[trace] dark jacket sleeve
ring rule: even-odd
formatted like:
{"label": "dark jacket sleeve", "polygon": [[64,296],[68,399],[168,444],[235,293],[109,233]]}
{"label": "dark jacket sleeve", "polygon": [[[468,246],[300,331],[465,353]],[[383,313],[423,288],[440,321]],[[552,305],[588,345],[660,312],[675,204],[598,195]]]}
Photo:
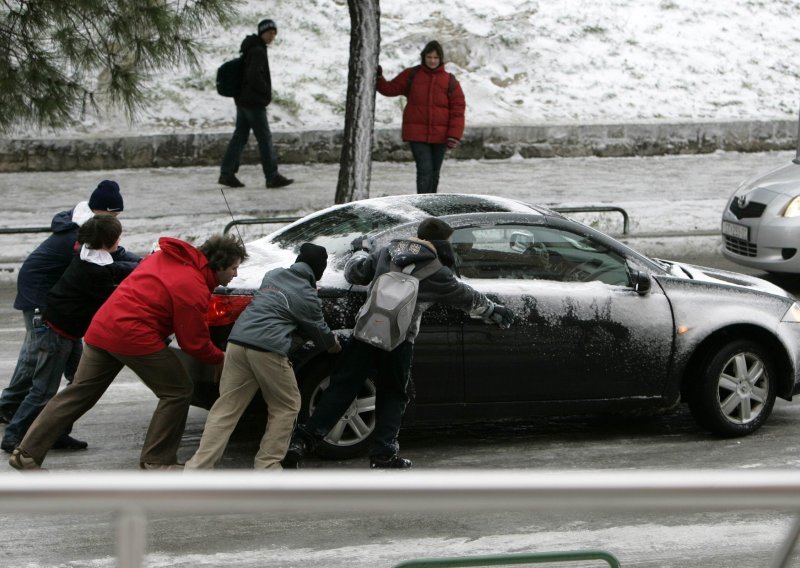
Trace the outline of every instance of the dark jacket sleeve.
{"label": "dark jacket sleeve", "polygon": [[457,279],[452,270],[443,266],[438,272],[428,278],[421,281],[418,294],[418,302],[433,302],[446,304],[462,310],[473,316],[481,316],[493,303],[483,294],[475,290],[470,286]]}
{"label": "dark jacket sleeve", "polygon": [[369,285],[374,278],[381,254],[388,254],[385,248],[383,248],[368,254],[364,251],[356,251],[353,255],[347,262],[344,270],[345,278],[349,283],[359,285]]}

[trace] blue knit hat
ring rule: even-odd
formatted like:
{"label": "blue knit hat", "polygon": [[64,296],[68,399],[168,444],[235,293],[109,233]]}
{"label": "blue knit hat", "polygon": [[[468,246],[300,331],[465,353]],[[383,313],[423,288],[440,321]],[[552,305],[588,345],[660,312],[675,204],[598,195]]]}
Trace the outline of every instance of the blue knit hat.
{"label": "blue knit hat", "polygon": [[107,180],[102,180],[92,194],[88,204],[90,209],[95,211],[118,212],[123,211],[123,199],[120,193],[119,185],[115,181]]}

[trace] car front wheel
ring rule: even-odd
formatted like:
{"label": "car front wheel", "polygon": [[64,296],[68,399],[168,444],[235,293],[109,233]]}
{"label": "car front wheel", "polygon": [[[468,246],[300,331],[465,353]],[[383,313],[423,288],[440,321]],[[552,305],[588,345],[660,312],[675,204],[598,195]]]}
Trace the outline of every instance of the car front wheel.
{"label": "car front wheel", "polygon": [[[375,428],[375,412],[376,390],[375,385],[372,379],[367,379],[356,397],[351,403],[343,415],[316,449],[316,453],[322,457],[333,459],[346,459],[365,455]],[[330,375],[326,372],[313,373],[304,380],[301,387],[302,401],[301,418],[305,419],[312,414],[319,403],[323,393],[330,383]]]}
{"label": "car front wheel", "polygon": [[769,355],[759,344],[746,340],[737,340],[725,345],[709,358],[692,383],[689,404],[693,416],[700,425],[716,434],[727,437],[743,436],[752,433],[763,425],[771,413],[776,397],[776,378]]}

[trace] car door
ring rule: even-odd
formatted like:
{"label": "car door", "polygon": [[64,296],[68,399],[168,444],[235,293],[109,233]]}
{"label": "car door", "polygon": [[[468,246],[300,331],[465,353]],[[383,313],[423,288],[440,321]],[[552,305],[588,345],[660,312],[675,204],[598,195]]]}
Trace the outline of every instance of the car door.
{"label": "car door", "polygon": [[466,282],[514,311],[515,323],[507,330],[475,319],[463,318],[463,351],[466,401],[470,403],[510,403],[546,401],[598,401],[631,397],[660,397],[669,372],[673,340],[673,323],[669,302],[656,284],[646,295],[633,290],[624,254],[584,235],[544,225],[514,224],[459,229],[453,237],[454,247],[459,256],[460,271]]}

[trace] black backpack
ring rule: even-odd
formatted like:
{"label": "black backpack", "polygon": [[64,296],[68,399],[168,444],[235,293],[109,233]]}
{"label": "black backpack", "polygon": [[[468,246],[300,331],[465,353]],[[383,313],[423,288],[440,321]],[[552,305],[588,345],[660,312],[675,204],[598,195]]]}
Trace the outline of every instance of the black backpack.
{"label": "black backpack", "polygon": [[242,83],[244,71],[244,57],[239,57],[225,62],[218,68],[216,76],[216,87],[218,94],[227,97],[238,97],[241,92]]}

